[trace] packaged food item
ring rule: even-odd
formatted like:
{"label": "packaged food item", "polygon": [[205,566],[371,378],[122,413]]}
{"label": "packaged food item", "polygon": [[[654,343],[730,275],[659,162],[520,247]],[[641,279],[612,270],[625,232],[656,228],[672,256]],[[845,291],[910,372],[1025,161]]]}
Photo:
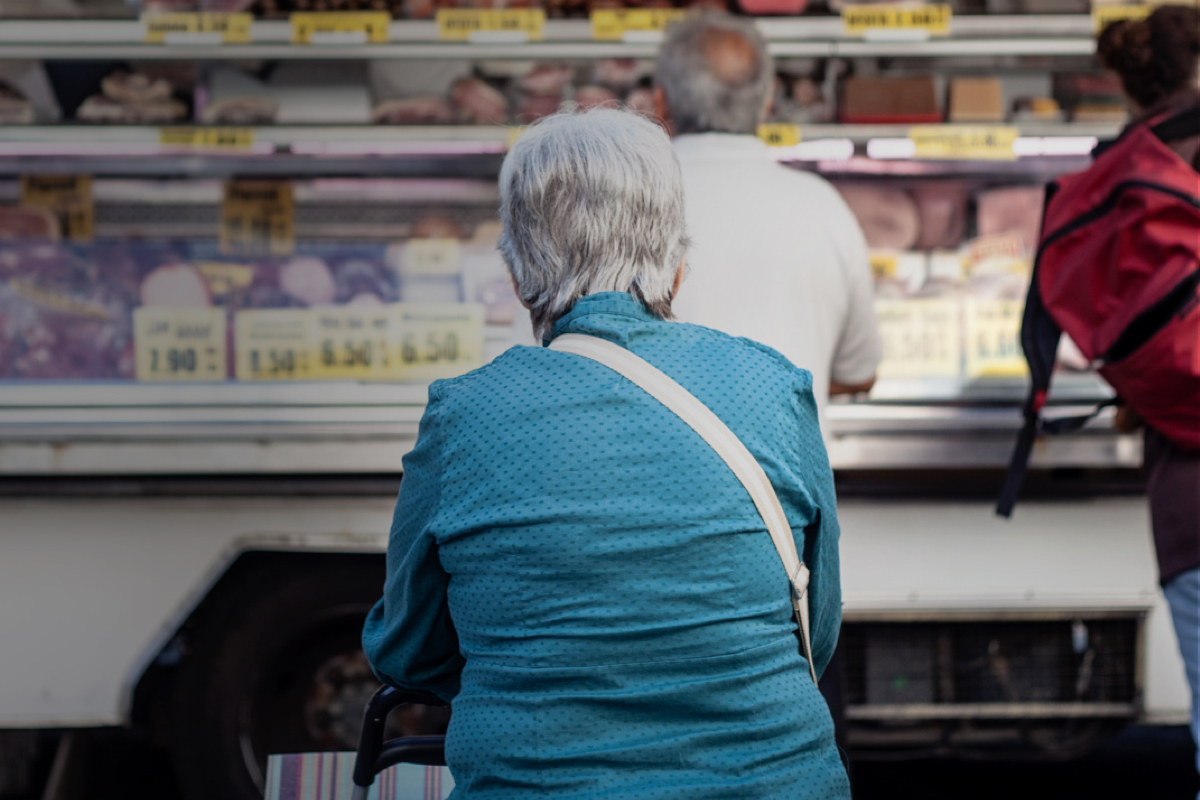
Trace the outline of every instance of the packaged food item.
{"label": "packaged food item", "polygon": [[278,112],[278,102],[273,98],[263,95],[223,97],[207,104],[202,113],[202,121],[208,125],[233,125],[237,126],[268,125],[275,122]]}
{"label": "packaged food item", "polygon": [[32,124],[35,119],[35,112],[33,104],[25,95],[16,88],[5,82],[0,81],[0,125],[25,125]]}
{"label": "packaged food item", "polygon": [[972,78],[959,77],[951,79],[949,94],[949,121],[962,123],[991,122],[999,122],[1004,120],[1005,114],[1004,96],[1001,81],[994,78]]}
{"label": "packaged food item", "polygon": [[86,122],[134,125],[139,124],[163,124],[179,121],[187,117],[188,109],[186,105],[173,97],[174,87],[163,78],[153,78],[143,73],[119,71],[104,78],[101,84],[102,93],[86,99],[75,112],[78,120]]}
{"label": "packaged food item", "polygon": [[938,103],[935,82],[932,76],[916,77],[854,77],[845,79],[842,85],[842,101],[839,114],[842,122],[850,124],[909,124],[942,122],[942,114]]}
{"label": "packaged food item", "polygon": [[456,120],[455,110],[448,100],[440,97],[416,97],[401,99],[387,100],[377,104],[372,113],[372,122],[380,124],[405,125],[436,125],[453,124]]}
{"label": "packaged food item", "polygon": [[954,249],[961,245],[966,234],[968,223],[969,192],[966,184],[960,181],[922,181],[911,189],[911,194],[917,206],[920,232],[915,248],[919,250]]}
{"label": "packaged food item", "polygon": [[742,12],[752,15],[798,15],[804,12],[808,4],[808,0],[738,0],[738,5]]}
{"label": "packaged food item", "polygon": [[920,220],[916,203],[908,192],[887,185],[843,182],[835,185],[863,230],[869,248],[885,250],[909,250],[916,244],[920,231]]}
{"label": "packaged food item", "polygon": [[469,124],[480,125],[501,125],[506,121],[508,112],[506,99],[503,94],[484,81],[478,78],[468,78],[459,81],[453,86],[450,101],[461,119]]}
{"label": "packaged food item", "polygon": [[983,191],[977,197],[977,228],[980,236],[989,236],[1013,232],[1019,237],[1027,254],[1035,253],[1039,239],[1044,197],[1044,188],[1040,186],[1010,186]]}

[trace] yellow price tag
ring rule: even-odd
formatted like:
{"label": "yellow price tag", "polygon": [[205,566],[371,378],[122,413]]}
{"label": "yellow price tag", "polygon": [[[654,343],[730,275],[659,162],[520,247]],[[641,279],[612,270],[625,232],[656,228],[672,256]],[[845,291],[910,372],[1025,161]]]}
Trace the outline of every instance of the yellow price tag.
{"label": "yellow price tag", "polygon": [[21,179],[21,206],[41,208],[49,211],[57,217],[61,231],[75,242],[86,242],[92,239],[94,231],[94,208],[91,177],[83,175],[23,175]]}
{"label": "yellow price tag", "polygon": [[791,147],[797,145],[801,142],[801,129],[797,125],[781,123],[766,123],[759,126],[757,130],[757,136],[769,146],[778,147]]}
{"label": "yellow price tag", "polygon": [[223,308],[187,308],[141,307],[133,310],[136,376],[139,381],[224,381],[226,377],[226,316]]}
{"label": "yellow price tag", "polygon": [[683,9],[648,8],[650,9],[596,9],[591,12],[590,19],[593,40],[602,41],[620,41],[630,38],[658,38],[644,34],[661,34],[669,24],[682,18],[687,12]]}
{"label": "yellow price tag", "polygon": [[359,308],[351,307],[313,309],[314,350],[311,357],[313,377],[367,380],[384,380],[397,378],[395,311],[390,307]]}
{"label": "yellow price tag", "polygon": [[211,12],[202,13],[148,12],[141,16],[144,29],[144,42],[152,44],[167,44],[247,43],[251,42],[251,31],[254,15],[247,13],[233,13]]}
{"label": "yellow price tag", "polygon": [[233,180],[225,183],[220,228],[220,252],[226,255],[286,255],[292,252],[295,241],[292,185],[286,181],[262,180]]}
{"label": "yellow price tag", "polygon": [[254,270],[252,266],[241,264],[218,262],[198,262],[193,265],[207,283],[210,291],[214,297],[221,297],[233,291],[249,287],[253,281]]}
{"label": "yellow price tag", "polygon": [[526,130],[527,126],[517,126],[508,129],[507,140],[506,146],[510,151]]}
{"label": "yellow price tag", "polygon": [[440,9],[437,13],[439,39],[443,41],[466,41],[495,39],[519,41],[539,41],[544,37],[545,12],[540,9]]}
{"label": "yellow price tag", "polygon": [[896,277],[898,271],[899,257],[893,253],[887,253],[872,251],[869,255],[869,261],[872,272],[873,278],[877,280],[887,278],[892,278]]}
{"label": "yellow price tag", "polygon": [[955,159],[972,160],[1016,160],[1014,144],[1019,132],[1017,128],[1004,126],[976,126],[932,125],[909,128],[909,137],[915,147],[914,158],[937,160]]}
{"label": "yellow price tag", "polygon": [[238,311],[234,317],[235,355],[235,373],[238,381],[287,380],[304,380],[312,377],[314,312],[307,309],[259,309]]}
{"label": "yellow price tag", "polygon": [[226,150],[249,150],[254,143],[255,131],[251,128],[223,127],[168,127],[159,129],[159,143],[167,147]]}
{"label": "yellow price tag", "polygon": [[404,276],[441,277],[452,277],[458,275],[461,269],[460,256],[460,242],[455,238],[418,238],[408,240],[404,247],[401,272]]}
{"label": "yellow price tag", "polygon": [[432,380],[456,376],[483,365],[484,328],[484,308],[482,304],[467,303],[453,304],[397,303],[393,307],[396,316],[399,341],[399,370],[401,378],[407,380]]}
{"label": "yellow price tag", "polygon": [[1019,300],[986,300],[975,298],[967,298],[965,309],[966,373],[968,378],[992,377],[1019,377],[1026,374],[1027,368],[1020,345],[1020,329],[1023,311],[1023,302]]}
{"label": "yellow price tag", "polygon": [[1091,16],[1094,33],[1098,36],[1108,25],[1121,20],[1142,20],[1149,16],[1156,6],[1149,4],[1124,4],[1120,5],[1092,5]]}
{"label": "yellow price tag", "polygon": [[883,357],[879,369],[879,376],[893,378],[956,377],[960,374],[962,357],[960,333],[960,307],[957,300],[937,298],[922,299],[876,299],[875,308],[883,349]]}
{"label": "yellow price tag", "polygon": [[391,15],[386,12],[298,12],[290,15],[293,44],[346,44],[387,43],[390,38]]}
{"label": "yellow price tag", "polygon": [[953,16],[952,7],[948,4],[934,4],[914,6],[872,4],[868,5],[848,5],[843,8],[841,14],[844,32],[847,37],[867,37],[876,32],[911,31],[939,37],[949,36]]}

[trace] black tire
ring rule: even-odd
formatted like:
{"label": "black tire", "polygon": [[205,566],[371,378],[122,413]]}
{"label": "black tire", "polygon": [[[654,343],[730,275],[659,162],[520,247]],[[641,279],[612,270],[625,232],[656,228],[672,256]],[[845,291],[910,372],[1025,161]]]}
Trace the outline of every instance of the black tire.
{"label": "black tire", "polygon": [[237,572],[201,614],[175,683],[172,704],[172,757],[183,796],[189,800],[261,800],[267,753],[354,749],[366,700],[377,685],[361,653],[360,636],[364,617],[383,589],[384,563],[383,557],[283,556]]}

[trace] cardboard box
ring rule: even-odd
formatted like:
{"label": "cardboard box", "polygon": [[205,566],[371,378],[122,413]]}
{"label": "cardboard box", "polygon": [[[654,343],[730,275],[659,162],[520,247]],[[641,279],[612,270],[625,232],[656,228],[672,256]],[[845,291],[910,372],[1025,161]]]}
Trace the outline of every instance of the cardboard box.
{"label": "cardboard box", "polygon": [[1003,90],[1000,80],[993,78],[953,78],[950,84],[949,99],[949,122],[980,123],[1002,122],[1005,118],[1005,106],[1003,98]]}
{"label": "cardboard box", "polygon": [[933,76],[921,77],[885,78],[848,78],[842,84],[842,100],[839,116],[840,122],[852,124],[913,124],[941,122],[943,118],[938,102]]}

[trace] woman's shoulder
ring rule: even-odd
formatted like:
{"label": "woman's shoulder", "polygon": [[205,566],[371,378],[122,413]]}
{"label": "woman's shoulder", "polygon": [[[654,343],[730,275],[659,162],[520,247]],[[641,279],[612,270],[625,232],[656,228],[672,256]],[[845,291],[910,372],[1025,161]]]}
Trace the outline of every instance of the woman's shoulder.
{"label": "woman's shoulder", "polygon": [[760,373],[764,379],[788,383],[793,388],[805,391],[812,391],[812,373],[808,370],[796,365],[780,352],[769,346],[748,338],[731,335],[718,330],[691,323],[673,323],[681,337],[711,351],[712,358],[708,362],[715,372],[735,368],[740,373],[750,370]]}

